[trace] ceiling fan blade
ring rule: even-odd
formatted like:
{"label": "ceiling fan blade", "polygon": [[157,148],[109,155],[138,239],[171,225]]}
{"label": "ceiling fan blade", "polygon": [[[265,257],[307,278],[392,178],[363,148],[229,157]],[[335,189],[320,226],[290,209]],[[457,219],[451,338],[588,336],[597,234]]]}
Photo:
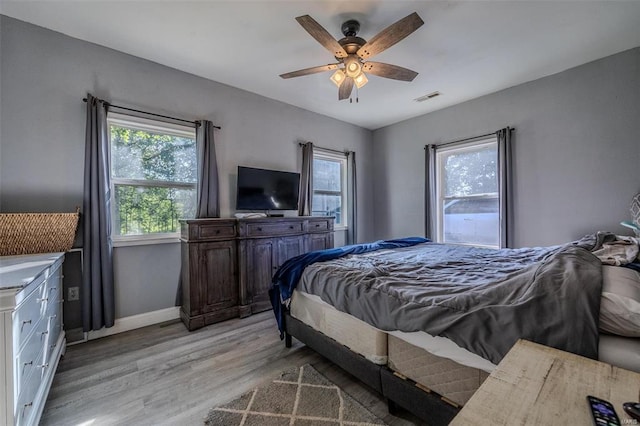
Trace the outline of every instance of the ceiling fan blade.
{"label": "ceiling fan blade", "polygon": [[390,47],[402,40],[425,23],[416,12],[414,12],[386,28],[367,42],[357,51],[357,55],[363,59],[365,59],[380,53]]}
{"label": "ceiling fan blade", "polygon": [[337,58],[343,58],[348,56],[347,53],[342,46],[338,43],[336,39],[329,34],[318,22],[308,15],[304,15],[296,18],[299,24],[314,38]]}
{"label": "ceiling fan blade", "polygon": [[354,84],[354,80],[350,77],[346,77],[340,86],[338,96],[340,101],[341,100],[346,99],[350,97]]}
{"label": "ceiling fan blade", "polygon": [[363,64],[362,69],[365,72],[381,77],[404,81],[411,81],[419,74],[412,70],[395,65],[377,62],[367,62]]}
{"label": "ceiling fan blade", "polygon": [[279,75],[281,78],[285,79],[302,76],[323,72],[337,69],[339,64],[328,64],[326,65],[318,66],[299,70]]}

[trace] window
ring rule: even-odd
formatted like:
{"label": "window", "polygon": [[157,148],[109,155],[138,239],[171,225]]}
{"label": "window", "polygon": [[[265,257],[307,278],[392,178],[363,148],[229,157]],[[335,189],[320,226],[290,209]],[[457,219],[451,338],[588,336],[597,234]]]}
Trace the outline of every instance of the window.
{"label": "window", "polygon": [[438,242],[484,246],[498,248],[500,244],[500,232],[497,141],[496,137],[461,145],[437,148],[436,157],[437,206],[436,222]]}
{"label": "window", "polygon": [[335,216],[335,225],[338,227],[347,227],[346,212],[347,203],[346,192],[346,170],[347,162],[345,154],[338,154],[320,150],[316,148],[314,152],[313,167],[313,186],[312,215],[323,216]]}
{"label": "window", "polygon": [[134,117],[115,114],[109,114],[108,121],[110,132],[111,177],[113,236],[114,240],[146,239],[173,236],[179,231],[179,218],[194,218],[196,207],[196,192],[197,166],[195,136],[194,128]]}

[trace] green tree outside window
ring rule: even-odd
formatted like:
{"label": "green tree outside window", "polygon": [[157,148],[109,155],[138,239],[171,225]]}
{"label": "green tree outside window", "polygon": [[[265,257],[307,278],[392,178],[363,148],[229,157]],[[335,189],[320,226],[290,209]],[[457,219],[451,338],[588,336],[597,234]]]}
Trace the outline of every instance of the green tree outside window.
{"label": "green tree outside window", "polygon": [[110,127],[111,135],[111,164],[115,206],[114,234],[121,236],[179,232],[179,219],[195,217],[195,190],[197,167],[195,139],[171,134],[149,131],[112,123]]}

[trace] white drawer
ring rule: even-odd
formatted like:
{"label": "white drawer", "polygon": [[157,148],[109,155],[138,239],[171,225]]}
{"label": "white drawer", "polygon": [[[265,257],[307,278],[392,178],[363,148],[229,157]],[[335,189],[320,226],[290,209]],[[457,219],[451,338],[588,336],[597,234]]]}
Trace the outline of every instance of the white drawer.
{"label": "white drawer", "polygon": [[46,345],[46,354],[45,361],[50,361],[50,356],[58,341],[62,329],[61,306],[61,302],[57,301],[55,304],[51,304],[49,311],[44,321],[48,326],[48,333],[46,336],[47,340]]}
{"label": "white drawer", "polygon": [[48,289],[48,294],[46,302],[45,316],[49,316],[56,312],[60,310],[61,295],[58,287],[52,287]]}
{"label": "white drawer", "polygon": [[56,306],[60,299],[61,289],[62,284],[61,279],[61,271],[59,267],[50,274],[48,280],[44,283],[43,288],[41,294],[40,303],[42,304],[41,309],[43,315],[51,309],[51,306]]}
{"label": "white drawer", "polygon": [[33,371],[33,374],[27,376],[21,392],[16,401],[14,412],[14,425],[32,425],[33,423],[36,408],[36,403],[35,399],[37,395],[41,382],[41,375],[39,371]]}
{"label": "white drawer", "polygon": [[46,291],[48,295],[51,295],[51,292],[57,292],[59,295],[61,292],[62,280],[61,269],[59,265],[58,265],[55,270],[51,273],[49,278],[45,284],[46,286]]}
{"label": "white drawer", "polygon": [[44,315],[46,311],[46,301],[43,295],[45,289],[45,285],[40,285],[29,295],[13,313],[13,327],[14,347],[18,352],[28,338],[39,321]]}
{"label": "white drawer", "polygon": [[36,326],[34,331],[26,341],[19,353],[14,358],[15,394],[19,394],[24,386],[24,379],[30,376],[31,372],[36,371],[40,374],[41,365],[43,364],[44,349],[47,342],[47,337],[49,333],[47,321],[39,321]]}

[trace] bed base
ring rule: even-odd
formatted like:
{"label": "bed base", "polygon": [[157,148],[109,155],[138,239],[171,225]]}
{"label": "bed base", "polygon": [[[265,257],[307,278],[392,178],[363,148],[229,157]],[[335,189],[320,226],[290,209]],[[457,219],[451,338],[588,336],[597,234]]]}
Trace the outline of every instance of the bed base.
{"label": "bed base", "polygon": [[396,374],[385,366],[377,365],[323,334],[286,313],[285,318],[285,347],[291,347],[291,337],[294,337],[360,380],[375,390],[387,399],[389,411],[393,415],[399,406],[408,411],[432,425],[448,425],[459,411],[460,407],[450,404],[437,393],[422,389],[414,382]]}

